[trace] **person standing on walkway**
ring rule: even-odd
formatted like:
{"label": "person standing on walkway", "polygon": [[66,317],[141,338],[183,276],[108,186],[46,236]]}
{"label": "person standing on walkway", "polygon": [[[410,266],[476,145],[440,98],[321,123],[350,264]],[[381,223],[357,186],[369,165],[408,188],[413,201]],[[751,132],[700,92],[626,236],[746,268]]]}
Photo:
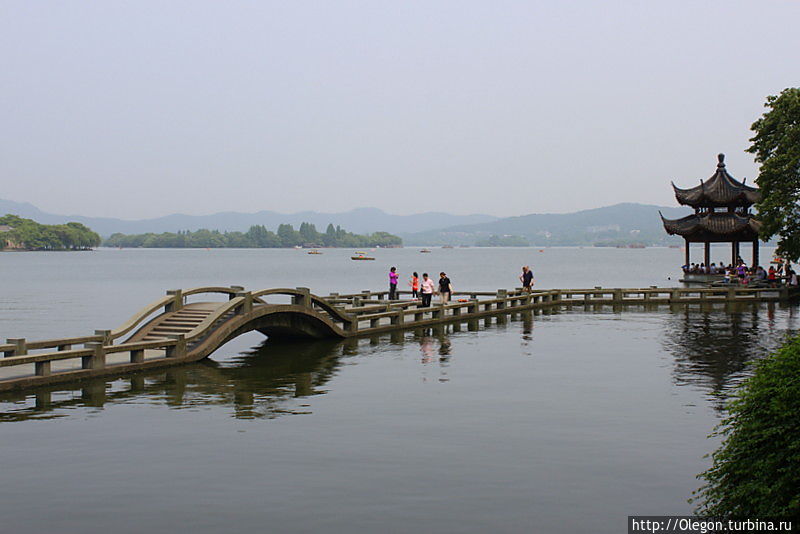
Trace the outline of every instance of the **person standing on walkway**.
{"label": "person standing on walkway", "polygon": [[519,278],[522,283],[523,291],[530,293],[532,289],[533,281],[533,274],[529,266],[522,266],[522,274]]}
{"label": "person standing on walkway", "polygon": [[388,300],[397,300],[397,286],[399,277],[396,271],[396,267],[390,267],[389,278],[389,291]]}
{"label": "person standing on walkway", "polygon": [[419,299],[419,278],[417,272],[413,272],[413,274],[409,282],[412,292],[412,299]]}
{"label": "person standing on walkway", "polygon": [[447,276],[445,272],[441,272],[439,282],[439,293],[441,300],[441,304],[446,304],[450,299],[452,292],[452,287],[450,279]]}
{"label": "person standing on walkway", "polygon": [[434,282],[428,277],[428,273],[423,273],[423,278],[421,284],[421,289],[422,307],[429,307],[431,303],[432,296],[434,292],[435,288]]}

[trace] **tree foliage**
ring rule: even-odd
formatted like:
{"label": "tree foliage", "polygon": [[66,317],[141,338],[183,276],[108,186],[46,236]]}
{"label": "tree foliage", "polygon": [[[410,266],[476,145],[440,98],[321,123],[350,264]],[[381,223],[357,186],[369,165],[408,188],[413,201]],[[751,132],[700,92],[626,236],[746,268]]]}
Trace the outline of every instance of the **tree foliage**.
{"label": "tree foliage", "polygon": [[757,363],[753,375],[742,386],[736,398],[729,406],[729,416],[716,432],[725,437],[722,445],[713,455],[713,466],[699,477],[707,482],[696,494],[695,501],[700,502],[697,511],[700,515],[728,518],[765,517],[783,518],[800,517],[800,378],[800,335],[788,341],[773,355]]}
{"label": "tree foliage", "polygon": [[32,220],[9,214],[0,218],[0,225],[6,225],[12,228],[10,231],[0,234],[0,248],[8,247],[29,250],[84,250],[98,246],[101,242],[100,236],[81,223],[73,222],[56,225],[45,225]]}
{"label": "tree foliage", "polygon": [[487,238],[480,239],[476,241],[475,245],[481,247],[523,247],[530,246],[529,242],[525,237],[514,235],[506,235],[502,236],[492,235]]}
{"label": "tree foliage", "polygon": [[354,248],[361,247],[394,246],[402,244],[402,240],[397,236],[384,232],[377,232],[366,235],[351,234],[337,226],[329,225],[325,233],[319,233],[313,224],[303,222],[299,230],[295,230],[291,224],[280,224],[276,232],[268,230],[262,225],[251,226],[247,232],[222,232],[203,229],[194,232],[184,231],[173,233],[127,235],[116,232],[106,240],[103,245],[113,247],[178,248],[274,248],[299,246],[316,247],[345,247]]}
{"label": "tree foliage", "polygon": [[756,134],[750,140],[752,144],[747,151],[754,154],[756,162],[760,164],[759,175],[757,181],[762,193],[762,200],[756,205],[762,224],[761,238],[766,240],[776,235],[780,237],[778,244],[778,253],[793,261],[800,259],[800,88],[786,88],[778,96],[768,96],[765,107],[770,109],[750,127]]}

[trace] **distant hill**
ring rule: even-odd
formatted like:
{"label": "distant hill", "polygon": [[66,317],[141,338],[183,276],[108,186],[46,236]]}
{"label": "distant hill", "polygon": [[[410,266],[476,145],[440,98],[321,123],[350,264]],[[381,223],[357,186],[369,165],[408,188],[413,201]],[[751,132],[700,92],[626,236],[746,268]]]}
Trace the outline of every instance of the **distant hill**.
{"label": "distant hill", "polygon": [[175,214],[152,219],[132,220],[52,214],[44,212],[30,203],[22,203],[0,199],[0,216],[8,213],[32,219],[48,224],[59,224],[74,220],[86,225],[105,237],[115,233],[134,234],[170,232],[205,229],[225,231],[245,231],[253,225],[262,225],[274,230],[279,224],[288,223],[298,228],[302,222],[312,223],[324,231],[329,223],[342,226],[355,233],[372,233],[378,231],[386,231],[394,234],[422,232],[457,225],[466,225],[490,222],[499,218],[488,215],[453,215],[445,213],[431,212],[409,215],[392,215],[375,208],[360,208],[342,213],[323,213],[310,211],[287,214],[270,211],[262,211],[255,213],[224,212],[207,215],[191,215]]}
{"label": "distant hill", "polygon": [[200,216],[176,214],[153,219],[131,220],[48,214],[31,204],[0,200],[0,216],[9,213],[36,220],[46,224],[60,224],[70,221],[81,222],[106,237],[114,233],[137,234],[206,229],[223,231],[245,231],[253,225],[262,225],[274,230],[279,224],[288,223],[297,229],[303,221],[313,223],[322,232],[330,222],[360,234],[384,231],[401,236],[405,245],[472,245],[489,242],[540,245],[582,245],[627,243],[670,244],[683,242],[678,238],[668,236],[664,231],[658,213],[659,209],[667,218],[677,218],[690,214],[691,210],[684,207],[672,207],[627,203],[564,214],[534,214],[504,218],[487,215],[455,215],[433,212],[410,215],[392,215],[375,208],[360,208],[342,213],[323,213],[310,211],[287,214],[270,211],[251,213],[225,212]]}
{"label": "distant hill", "polygon": [[658,244],[670,244],[683,242],[678,238],[668,236],[664,230],[659,215],[659,210],[668,218],[678,218],[692,213],[688,207],[668,207],[630,203],[621,203],[616,205],[565,214],[535,214],[505,218],[490,222],[475,224],[458,225],[439,230],[413,233],[400,233],[406,245],[473,245],[477,242],[483,242],[491,236],[515,236],[524,238],[532,245],[581,245],[629,243]]}

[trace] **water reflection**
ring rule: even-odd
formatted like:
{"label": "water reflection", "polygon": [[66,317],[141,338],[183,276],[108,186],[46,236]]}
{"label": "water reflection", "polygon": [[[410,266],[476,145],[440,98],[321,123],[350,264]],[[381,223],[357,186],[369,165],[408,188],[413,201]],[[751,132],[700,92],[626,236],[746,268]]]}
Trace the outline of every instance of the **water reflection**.
{"label": "water reflection", "polygon": [[709,395],[718,399],[717,408],[721,408],[726,398],[748,374],[748,367],[751,362],[766,355],[777,347],[787,335],[796,329],[796,308],[789,307],[784,321],[776,322],[775,317],[776,305],[771,303],[763,305],[743,305],[720,307],[685,307],[673,309],[666,319],[662,345],[675,361],[673,375],[677,385],[693,384],[707,390]]}
{"label": "water reflection", "polygon": [[[517,332],[522,355],[533,356],[535,344],[534,329],[536,312],[472,320],[461,323],[387,334],[366,339],[316,342],[267,342],[222,363],[207,361],[110,380],[97,379],[66,386],[54,386],[20,394],[0,394],[0,422],[64,417],[76,408],[103,409],[116,404],[162,404],[175,409],[201,410],[216,406],[225,407],[233,417],[246,419],[269,418],[310,412],[309,398],[327,393],[327,385],[342,367],[344,358],[389,350],[417,351],[422,381],[448,383],[454,356],[454,338],[459,332],[489,330],[498,335],[509,329]],[[721,409],[725,396],[748,374],[747,363],[774,349],[786,335],[797,328],[796,308],[781,309],[772,304],[708,308],[684,307],[651,311],[659,321],[665,321],[661,344],[669,358],[675,384],[700,386],[716,399],[715,406]]]}
{"label": "water reflection", "polygon": [[210,360],[148,373],[143,373],[112,381],[100,379],[82,382],[73,389],[64,389],[64,385],[37,389],[35,394],[5,394],[0,397],[5,409],[0,414],[0,422],[60,417],[68,414],[63,410],[78,407],[92,407],[101,408],[108,404],[164,403],[176,409],[196,409],[202,406],[220,405],[233,407],[233,415],[238,418],[273,418],[281,415],[307,413],[307,406],[301,399],[326,393],[324,386],[338,372],[342,356],[357,353],[357,346],[352,342],[334,342],[324,341],[300,343],[267,342],[222,364]]}
{"label": "water reflection", "polygon": [[[414,331],[414,339],[419,344],[420,358],[421,363],[425,367],[438,363],[438,367],[439,371],[437,379],[440,383],[445,383],[450,381],[447,373],[452,353],[452,342],[449,336],[449,332],[461,332],[461,324],[453,324],[448,327],[441,327],[429,329],[421,329]],[[427,371],[423,371],[422,381],[425,382],[429,379]]]}
{"label": "water reflection", "polygon": [[443,383],[449,382],[448,372],[453,354],[452,334],[464,331],[464,324],[470,332],[488,329],[500,331],[507,327],[507,322],[521,322],[523,345],[532,341],[533,313],[523,313],[499,318],[489,318],[388,334],[368,338],[339,341],[292,342],[266,341],[261,345],[220,363],[210,360],[162,370],[140,373],[113,380],[99,378],[74,384],[38,388],[33,392],[0,394],[0,422],[65,417],[76,408],[102,408],[118,404],[163,404],[174,409],[199,409],[212,406],[232,407],[232,416],[246,419],[273,418],[285,415],[310,413],[307,398],[327,393],[326,385],[342,366],[342,358],[365,353],[363,345],[369,345],[374,350],[384,350],[388,347],[402,347],[412,344],[418,345],[421,365],[435,369],[433,378],[429,370],[423,373],[423,381],[430,379]]}

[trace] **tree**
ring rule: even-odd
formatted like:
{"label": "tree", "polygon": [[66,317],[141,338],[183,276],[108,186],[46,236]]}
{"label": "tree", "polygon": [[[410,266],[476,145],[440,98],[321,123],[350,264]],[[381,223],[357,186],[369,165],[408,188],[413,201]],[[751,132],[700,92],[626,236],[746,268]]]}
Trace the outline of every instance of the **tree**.
{"label": "tree", "polygon": [[741,386],[736,399],[728,406],[729,416],[722,424],[717,433],[725,438],[722,445],[713,455],[713,466],[699,477],[707,482],[696,494],[694,501],[698,503],[697,514],[707,517],[734,518],[754,518],[758,517],[797,518],[800,514],[800,388],[800,336],[789,340],[774,354],[758,362],[752,376]]}
{"label": "tree", "polygon": [[762,225],[760,237],[765,240],[778,235],[778,254],[792,261],[800,260],[800,88],[786,88],[778,96],[768,96],[765,107],[770,109],[750,127],[756,135],[749,140],[753,143],[746,151],[755,154],[755,161],[760,164],[759,175],[757,179],[762,195],[762,200],[756,205]]}
{"label": "tree", "polygon": [[296,232],[291,224],[282,224],[278,226],[277,234],[281,242],[284,247],[290,247],[302,244],[302,238],[297,231]]}

